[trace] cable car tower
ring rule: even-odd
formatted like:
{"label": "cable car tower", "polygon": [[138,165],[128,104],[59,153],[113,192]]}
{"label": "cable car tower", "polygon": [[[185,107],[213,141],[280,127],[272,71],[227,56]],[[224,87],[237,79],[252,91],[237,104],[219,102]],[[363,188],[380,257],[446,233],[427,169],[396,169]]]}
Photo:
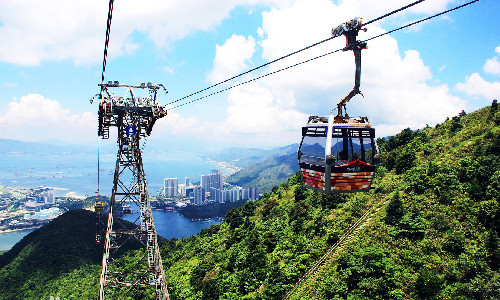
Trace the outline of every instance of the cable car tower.
{"label": "cable car tower", "polygon": [[[157,99],[158,90],[164,86],[143,83],[137,86],[122,85],[115,81],[101,84],[100,102],[98,116],[99,120],[98,135],[104,139],[108,139],[110,127],[117,127],[117,138],[118,150],[110,205],[107,224],[99,292],[99,299],[121,299],[127,295],[142,299],[151,299],[151,295],[156,299],[169,299],[150,203],[148,193],[147,183],[143,165],[140,144],[141,138],[149,136],[156,121],[168,114],[165,107],[159,105]],[[136,239],[145,246],[145,256],[134,266],[121,266],[115,255],[118,249],[131,239]],[[132,225],[122,224],[121,220],[114,217],[126,213],[125,207],[131,204],[136,204],[141,214]],[[120,88],[126,90],[124,97],[115,96],[109,88]],[[149,95],[145,97],[138,97],[134,90],[148,91]]]}

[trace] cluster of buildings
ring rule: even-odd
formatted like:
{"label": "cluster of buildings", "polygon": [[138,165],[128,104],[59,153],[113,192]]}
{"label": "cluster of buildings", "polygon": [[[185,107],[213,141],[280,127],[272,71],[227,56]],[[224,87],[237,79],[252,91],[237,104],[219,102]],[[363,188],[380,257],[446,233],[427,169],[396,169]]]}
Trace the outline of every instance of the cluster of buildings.
{"label": "cluster of buildings", "polygon": [[31,188],[30,195],[26,196],[25,209],[28,211],[39,211],[49,207],[55,204],[55,191],[53,188],[40,186],[40,187],[32,189]]}
{"label": "cluster of buildings", "polygon": [[210,174],[201,176],[200,185],[194,185],[192,184],[189,177],[185,177],[185,184],[179,184],[178,178],[164,178],[164,197],[175,197],[184,196],[190,199],[190,203],[196,205],[200,205],[211,202],[219,203],[234,202],[242,200],[254,200],[259,199],[259,189],[254,187],[248,188],[235,187],[227,185],[228,187],[224,189],[224,179],[222,171],[214,169]]}
{"label": "cluster of buildings", "polygon": [[24,220],[28,220],[41,221],[53,219],[62,214],[61,210],[56,207],[52,207],[47,209],[43,209],[33,214],[24,214]]}

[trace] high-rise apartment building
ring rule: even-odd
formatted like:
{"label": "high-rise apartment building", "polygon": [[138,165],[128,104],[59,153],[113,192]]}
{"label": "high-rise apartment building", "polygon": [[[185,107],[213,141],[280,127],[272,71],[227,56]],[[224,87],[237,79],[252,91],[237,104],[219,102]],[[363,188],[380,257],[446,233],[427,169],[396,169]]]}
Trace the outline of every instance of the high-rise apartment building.
{"label": "high-rise apartment building", "polygon": [[178,179],[176,178],[165,178],[164,181],[164,193],[165,197],[174,197],[178,196]]}
{"label": "high-rise apartment building", "polygon": [[223,172],[219,170],[213,169],[209,175],[202,175],[201,178],[201,186],[207,190],[211,188],[220,189],[224,188],[223,187]]}
{"label": "high-rise apartment building", "polygon": [[193,188],[194,200],[194,204],[197,205],[201,205],[205,200],[205,189],[201,187],[195,187]]}

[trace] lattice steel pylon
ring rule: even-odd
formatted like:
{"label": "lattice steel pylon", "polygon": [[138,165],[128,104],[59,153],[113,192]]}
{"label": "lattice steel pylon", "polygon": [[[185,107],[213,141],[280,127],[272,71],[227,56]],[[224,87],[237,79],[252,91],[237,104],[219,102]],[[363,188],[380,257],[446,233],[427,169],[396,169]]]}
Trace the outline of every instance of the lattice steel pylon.
{"label": "lattice steel pylon", "polygon": [[[141,299],[169,299],[165,277],[149,200],[146,177],[143,167],[140,139],[149,135],[157,119],[164,117],[167,113],[165,107],[159,105],[157,101],[158,92],[163,85],[142,84],[138,86],[120,85],[117,81],[100,84],[101,88],[99,112],[99,124],[98,135],[104,139],[109,139],[109,127],[117,127],[118,131],[117,137],[118,151],[106,232],[99,291],[99,299]],[[145,255],[131,267],[121,263],[114,255],[126,242],[133,240],[140,241],[145,247]],[[114,216],[129,212],[129,208],[125,209],[122,207],[133,203],[139,207],[140,215],[132,224],[123,222]],[[112,87],[126,88],[125,96],[121,97],[115,95],[108,90]],[[137,97],[133,89],[149,90],[148,97]]]}

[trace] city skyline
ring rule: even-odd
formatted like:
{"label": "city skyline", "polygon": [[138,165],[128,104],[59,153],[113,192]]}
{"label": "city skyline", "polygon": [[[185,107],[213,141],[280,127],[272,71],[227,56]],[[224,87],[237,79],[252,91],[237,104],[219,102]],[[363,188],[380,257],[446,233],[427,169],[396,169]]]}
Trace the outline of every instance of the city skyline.
{"label": "city skyline", "polygon": [[242,200],[253,200],[260,199],[259,188],[255,187],[246,188],[237,186],[231,186],[231,188],[224,188],[224,179],[222,170],[212,169],[210,174],[202,175],[198,186],[191,184],[189,177],[185,177],[185,184],[178,184],[178,178],[164,178],[164,186],[163,195],[168,198],[184,197],[189,198],[191,203],[195,205],[201,205],[207,202],[225,203],[226,202],[234,202]]}

